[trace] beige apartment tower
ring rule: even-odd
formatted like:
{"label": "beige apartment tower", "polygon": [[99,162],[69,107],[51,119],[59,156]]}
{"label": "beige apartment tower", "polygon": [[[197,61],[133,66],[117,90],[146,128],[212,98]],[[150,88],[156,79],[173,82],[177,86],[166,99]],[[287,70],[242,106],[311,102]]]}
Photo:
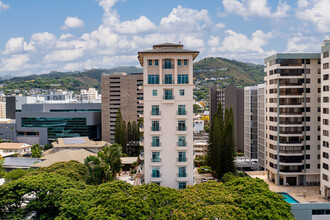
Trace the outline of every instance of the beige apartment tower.
{"label": "beige apartment tower", "polygon": [[154,45],[152,49],[138,52],[138,58],[143,69],[144,113],[144,126],[142,130],[144,133],[144,183],[155,183],[163,186],[177,189],[181,189],[193,184],[193,102],[193,90],[194,86],[193,81],[193,61],[200,52],[184,49],[182,44],[176,44],[164,43],[166,44]]}
{"label": "beige apartment tower", "polygon": [[327,198],[330,198],[330,172],[329,168],[330,164],[330,157],[329,159],[330,151],[329,147],[330,139],[329,133],[330,127],[329,123],[330,119],[330,105],[329,101],[330,95],[330,78],[329,80],[330,72],[330,67],[329,69],[330,61],[330,41],[328,39],[322,43],[321,50],[321,87],[322,91],[321,96],[321,144],[321,174],[320,172],[321,180],[321,187],[320,185],[321,194]]}
{"label": "beige apartment tower", "polygon": [[101,77],[102,110],[102,140],[112,143],[114,142],[114,138],[115,124],[117,114],[119,107],[121,110],[122,118],[127,122],[138,121],[139,115],[143,113],[143,104],[139,104],[139,100],[143,99],[143,91],[141,87],[143,83],[143,78],[141,73],[134,74],[120,73],[115,73],[113,74],[103,74]]}
{"label": "beige apartment tower", "polygon": [[321,84],[320,65],[320,53],[299,53],[293,54],[287,53],[283,54],[279,53],[265,59],[265,69],[266,75],[265,79],[266,87],[266,167],[268,174],[268,179],[279,185],[309,185],[319,181],[320,177],[320,112],[321,98],[320,89]]}

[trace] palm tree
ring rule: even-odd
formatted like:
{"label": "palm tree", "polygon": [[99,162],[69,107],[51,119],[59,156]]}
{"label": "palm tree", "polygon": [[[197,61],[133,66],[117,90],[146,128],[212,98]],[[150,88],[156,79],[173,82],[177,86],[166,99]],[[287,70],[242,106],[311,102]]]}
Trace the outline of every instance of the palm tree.
{"label": "palm tree", "polygon": [[98,183],[107,182],[113,180],[120,171],[121,167],[121,157],[122,153],[121,149],[121,145],[115,143],[114,145],[104,147],[98,152],[97,157],[93,156],[90,156],[85,159],[85,165],[88,167],[89,171],[90,178],[90,182],[94,183]]}

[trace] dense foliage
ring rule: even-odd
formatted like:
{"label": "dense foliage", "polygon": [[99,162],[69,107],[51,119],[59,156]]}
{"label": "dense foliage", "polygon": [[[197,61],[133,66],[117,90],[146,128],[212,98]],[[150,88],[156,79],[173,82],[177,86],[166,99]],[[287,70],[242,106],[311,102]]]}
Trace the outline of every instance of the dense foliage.
{"label": "dense foliage", "polygon": [[208,163],[219,179],[226,173],[235,173],[236,169],[234,163],[235,146],[234,131],[234,121],[232,107],[229,111],[226,107],[225,114],[223,116],[223,110],[220,102],[216,113],[213,117],[209,135],[209,142],[207,159]]}
{"label": "dense foliage", "polygon": [[125,155],[130,156],[138,156],[139,154],[140,147],[139,143],[140,137],[139,126],[137,122],[133,121],[132,123],[130,122],[127,123],[123,120],[120,108],[119,107],[117,114],[115,124],[115,142],[121,145],[122,147],[122,151]]}
{"label": "dense foliage", "polygon": [[0,178],[3,177],[4,173],[4,169],[3,166],[4,160],[1,156],[0,154]]}
{"label": "dense foliage", "polygon": [[24,176],[28,173],[28,170],[22,169],[15,169],[13,170],[5,173],[5,181],[7,182],[11,181],[16,180]]}
{"label": "dense foliage", "polygon": [[121,147],[119,144],[115,143],[110,146],[106,146],[101,149],[97,154],[97,158],[96,156],[89,156],[85,159],[84,163],[88,169],[89,176],[88,179],[88,183],[94,184],[98,184],[114,180],[116,176],[120,171],[122,165],[121,163],[121,159],[120,159],[122,155]]}
{"label": "dense foliage", "polygon": [[34,158],[40,158],[42,155],[42,149],[41,145],[37,144],[36,144],[31,147],[31,151],[32,155],[30,155]]}
{"label": "dense foliage", "polygon": [[[52,172],[39,172],[6,183],[0,187],[0,218],[22,218],[32,211],[36,211],[39,219],[147,219],[262,219],[293,219],[290,209],[290,204],[285,202],[282,196],[269,190],[267,184],[261,180],[247,177],[237,177],[225,174],[224,182],[209,181],[206,183],[190,186],[182,191],[151,184],[134,187],[121,181],[113,181],[94,186],[88,185],[83,181],[71,178],[67,176]],[[71,161],[67,169],[77,169]]]}

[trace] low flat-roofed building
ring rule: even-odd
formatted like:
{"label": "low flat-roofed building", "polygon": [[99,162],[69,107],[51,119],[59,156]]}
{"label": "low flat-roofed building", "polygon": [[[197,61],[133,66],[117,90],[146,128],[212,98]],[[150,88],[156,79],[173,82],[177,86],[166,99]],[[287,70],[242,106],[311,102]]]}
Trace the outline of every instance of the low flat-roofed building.
{"label": "low flat-roofed building", "polygon": [[24,143],[0,143],[0,154],[5,153],[3,154],[10,153],[17,153],[22,155],[24,154],[31,153],[31,148],[32,146],[28,144]]}
{"label": "low flat-roofed building", "polygon": [[85,158],[89,156],[96,156],[96,153],[94,153],[84,149],[76,150],[71,150],[65,149],[67,150],[62,150],[58,152],[51,154],[45,156],[41,158],[42,161],[38,163],[33,164],[31,167],[35,168],[42,167],[47,167],[55,163],[60,162],[67,162],[73,160],[77,161],[81,163],[84,163]]}
{"label": "low flat-roofed building", "polygon": [[74,138],[58,138],[57,141],[52,143],[53,147],[53,151],[54,153],[58,152],[62,150],[76,150],[85,149],[92,152],[96,153],[103,147],[111,144],[105,141],[95,141],[91,140],[87,137],[76,137]]}

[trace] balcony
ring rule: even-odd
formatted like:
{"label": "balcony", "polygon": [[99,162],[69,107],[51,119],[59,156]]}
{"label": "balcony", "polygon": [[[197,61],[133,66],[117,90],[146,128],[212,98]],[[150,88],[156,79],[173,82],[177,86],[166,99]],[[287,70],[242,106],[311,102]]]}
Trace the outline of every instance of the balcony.
{"label": "balcony", "polygon": [[157,127],[151,127],[150,132],[151,130],[151,134],[158,135],[162,134],[161,133],[161,127],[159,126]]}
{"label": "balcony", "polygon": [[161,158],[157,157],[156,158],[152,158],[151,161],[151,163],[160,163],[161,162]]}
{"label": "balcony", "polygon": [[151,175],[152,181],[161,181],[160,177],[161,178],[162,177],[161,173],[152,173]]}
{"label": "balcony", "polygon": [[153,147],[161,147],[161,143],[159,142],[152,142],[151,145]]}
{"label": "balcony", "polygon": [[177,158],[177,162],[180,163],[186,163],[187,161],[187,157],[183,157],[181,158]]}
{"label": "balcony", "polygon": [[185,125],[183,126],[177,126],[177,131],[187,131],[187,127]]}
{"label": "balcony", "polygon": [[187,111],[185,110],[178,110],[176,113],[176,118],[181,119],[186,119],[187,117]]}
{"label": "balcony", "polygon": [[175,99],[174,95],[165,95],[164,94],[162,103],[166,104],[169,103],[170,104],[171,103],[175,103]]}
{"label": "balcony", "polygon": [[162,69],[174,69],[174,64],[163,64],[162,67]]}
{"label": "balcony", "polygon": [[180,178],[186,178],[187,177],[187,173],[177,173],[177,177]]}
{"label": "balcony", "polygon": [[162,82],[162,83],[167,85],[168,84],[175,84],[174,79],[164,79]]}
{"label": "balcony", "polygon": [[159,110],[153,110],[151,111],[150,112],[150,118],[153,119],[161,119],[161,111]]}
{"label": "balcony", "polygon": [[187,142],[185,141],[178,141],[177,144],[178,147],[183,147],[187,146]]}

